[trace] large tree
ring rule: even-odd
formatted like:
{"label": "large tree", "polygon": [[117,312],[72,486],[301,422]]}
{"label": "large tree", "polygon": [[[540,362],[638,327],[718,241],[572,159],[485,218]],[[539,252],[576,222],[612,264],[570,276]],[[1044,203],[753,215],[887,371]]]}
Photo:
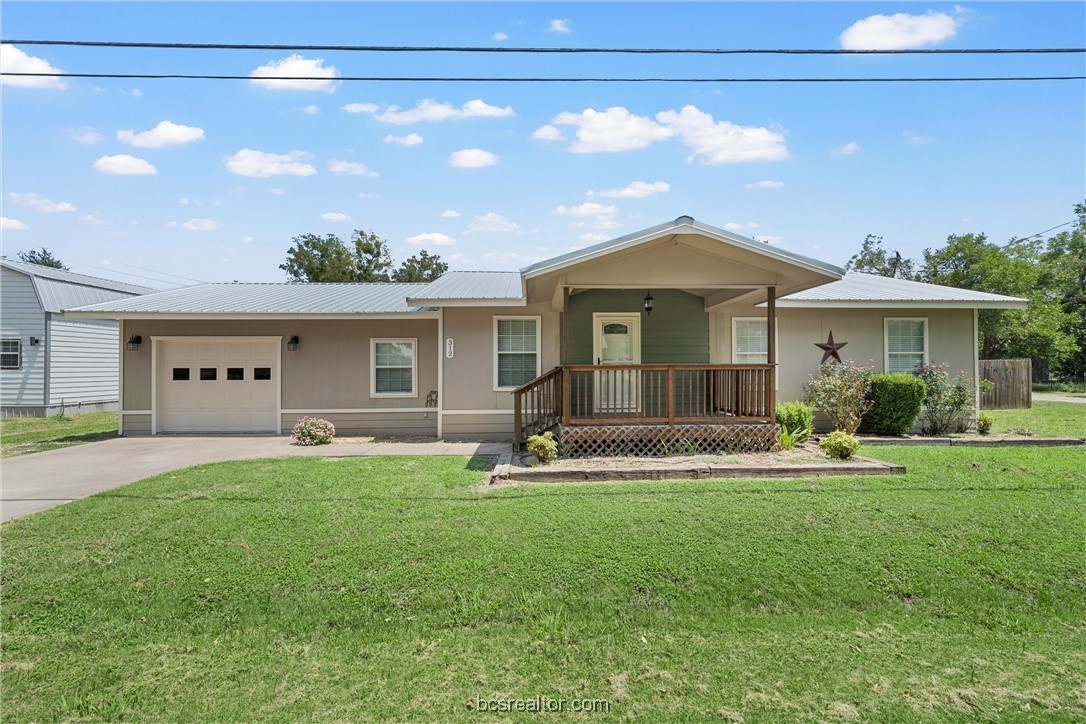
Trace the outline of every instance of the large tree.
{"label": "large tree", "polygon": [[448,271],[448,264],[442,261],[438,255],[431,254],[425,250],[421,250],[418,254],[407,259],[402,264],[392,275],[393,280],[397,282],[410,282],[419,283],[432,282]]}
{"label": "large tree", "polygon": [[1071,352],[1063,358],[1058,367],[1059,374],[1081,380],[1086,374],[1086,202],[1075,206],[1076,218],[1071,230],[1062,232],[1048,239],[1044,252],[1040,256],[1040,282],[1042,287],[1051,290],[1052,298],[1059,304],[1066,316],[1063,329],[1074,341]]}
{"label": "large tree", "polygon": [[17,253],[18,258],[23,262],[49,267],[62,270],[67,270],[70,268],[66,265],[47,248],[43,247],[39,249],[32,249],[26,252],[21,251]]}
{"label": "large tree", "polygon": [[896,251],[890,252],[883,247],[883,237],[869,234],[865,239],[859,252],[851,257],[846,264],[846,270],[871,274],[892,278],[911,279],[915,278],[914,260],[904,257]]}
{"label": "large tree", "polygon": [[313,234],[304,234],[293,238],[293,245],[288,249],[286,262],[278,267],[286,272],[292,282],[348,282],[357,281],[355,259],[351,251],[337,236],[330,234],[323,237]]}

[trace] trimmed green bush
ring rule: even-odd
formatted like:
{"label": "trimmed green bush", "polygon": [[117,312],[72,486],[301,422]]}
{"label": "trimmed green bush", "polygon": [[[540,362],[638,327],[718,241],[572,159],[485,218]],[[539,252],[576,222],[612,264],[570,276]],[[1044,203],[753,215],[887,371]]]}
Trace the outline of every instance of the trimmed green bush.
{"label": "trimmed green bush", "polygon": [[871,375],[871,386],[869,395],[873,405],[863,419],[863,428],[880,435],[904,435],[913,427],[920,413],[923,402],[926,396],[926,385],[920,377],[907,373],[879,373]]}
{"label": "trimmed green bush", "polygon": [[777,424],[788,431],[790,441],[797,445],[807,441],[813,429],[813,408],[799,400],[790,402],[781,402],[776,404],[775,415]]}
{"label": "trimmed green bush", "polygon": [[829,457],[833,459],[847,460],[859,450],[860,444],[854,435],[840,430],[835,430],[828,435],[819,442],[819,447]]}
{"label": "trimmed green bush", "polygon": [[542,463],[546,463],[556,458],[558,453],[558,442],[551,431],[547,431],[540,435],[534,435],[529,437],[526,443],[526,448]]}

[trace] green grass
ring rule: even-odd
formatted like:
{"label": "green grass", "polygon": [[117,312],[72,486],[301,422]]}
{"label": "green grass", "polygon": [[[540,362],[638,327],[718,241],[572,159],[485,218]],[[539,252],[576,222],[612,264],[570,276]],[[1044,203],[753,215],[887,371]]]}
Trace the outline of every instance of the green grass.
{"label": "green grass", "polygon": [[985,410],[981,411],[993,417],[992,433],[1001,433],[1013,430],[1029,429],[1036,436],[1065,436],[1086,437],[1086,404],[1042,401],[1035,399],[1031,409],[1005,410]]}
{"label": "green grass", "polygon": [[1078,396],[1086,395],[1086,382],[1051,382],[1047,383],[1033,383],[1032,388],[1033,392],[1048,393],[1059,393],[1072,394]]}
{"label": "green grass", "polygon": [[13,456],[72,446],[117,437],[117,412],[98,412],[65,417],[55,416],[43,418],[9,418],[0,420],[0,452],[4,458]]}
{"label": "green grass", "polygon": [[878,448],[878,456],[909,466],[906,476],[776,480],[720,480],[513,487],[482,491],[483,474],[466,458],[283,459],[216,464],[170,473],[3,525],[3,707],[5,720],[261,721],[368,720],[462,721],[475,716],[466,703],[476,697],[607,699],[615,719],[781,721],[856,718],[872,721],[987,719],[1067,721],[1083,718],[1086,708],[1086,451],[1078,449]]}

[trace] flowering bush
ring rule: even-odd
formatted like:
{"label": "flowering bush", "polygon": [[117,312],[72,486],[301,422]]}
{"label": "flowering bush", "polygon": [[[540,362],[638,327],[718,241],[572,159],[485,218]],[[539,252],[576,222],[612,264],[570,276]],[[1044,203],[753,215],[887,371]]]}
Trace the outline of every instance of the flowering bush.
{"label": "flowering bush", "polygon": [[804,388],[806,402],[825,413],[829,418],[835,430],[840,430],[851,434],[856,432],[864,415],[870,410],[872,403],[869,395],[871,383],[870,379],[872,368],[849,360],[842,363],[828,362],[820,365],[818,374],[811,376]]}
{"label": "flowering bush", "polygon": [[819,448],[825,452],[830,458],[844,460],[848,459],[860,449],[860,442],[851,434],[839,430],[835,430],[819,441]]}
{"label": "flowering bush", "polygon": [[335,429],[333,424],[326,420],[307,416],[300,419],[292,429],[292,438],[297,444],[305,446],[330,444],[335,435]]}
{"label": "flowering bush", "polygon": [[[963,371],[959,371],[958,377],[951,379],[947,365],[932,362],[917,370],[915,374],[925,382],[926,396],[923,403],[922,430],[926,435],[941,435],[951,432],[965,432],[975,411],[975,382]],[[982,389],[986,382],[982,380]]]}

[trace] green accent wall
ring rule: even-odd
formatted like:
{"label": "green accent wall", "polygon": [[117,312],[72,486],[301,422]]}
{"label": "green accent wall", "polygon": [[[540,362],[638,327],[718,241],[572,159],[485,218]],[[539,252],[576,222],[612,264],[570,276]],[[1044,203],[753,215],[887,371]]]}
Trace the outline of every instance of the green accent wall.
{"label": "green accent wall", "polygon": [[641,312],[641,359],[644,364],[679,363],[710,363],[709,327],[709,315],[705,311],[702,297],[677,290],[663,289],[651,291],[656,305],[651,315],[646,315],[643,309],[645,290],[616,290],[596,289],[577,293],[570,296],[570,364],[594,364],[592,318],[593,312]]}

